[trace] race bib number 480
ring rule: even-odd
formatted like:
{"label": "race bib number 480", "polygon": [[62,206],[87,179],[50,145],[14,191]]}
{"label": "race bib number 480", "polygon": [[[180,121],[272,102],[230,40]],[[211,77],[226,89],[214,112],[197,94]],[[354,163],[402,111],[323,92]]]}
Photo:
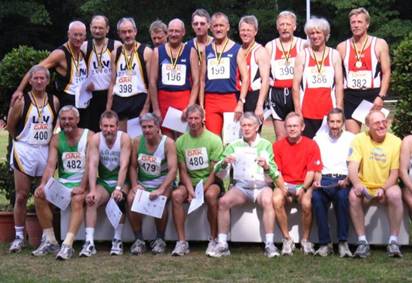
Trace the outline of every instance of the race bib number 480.
{"label": "race bib number 480", "polygon": [[157,157],[145,154],[139,154],[138,158],[139,168],[141,170],[146,174],[153,176],[160,176],[161,170],[161,159]]}
{"label": "race bib number 480", "polygon": [[230,77],[230,58],[224,57],[225,58],[221,58],[220,63],[216,58],[208,59],[207,66],[207,76],[209,80],[222,79],[229,79]]}
{"label": "race bib number 480", "polygon": [[182,64],[177,64],[174,68],[172,64],[162,64],[161,73],[162,71],[162,84],[166,85],[177,86],[183,86],[186,82],[186,65]]}
{"label": "race bib number 480", "polygon": [[51,131],[51,127],[47,126],[49,125],[45,123],[37,123],[31,125],[29,143],[35,145],[47,145],[49,142],[52,134]]}
{"label": "race bib number 480", "polygon": [[83,154],[79,152],[64,152],[62,155],[63,167],[65,172],[72,173],[76,173],[83,172],[83,171],[85,167],[85,158]]}
{"label": "race bib number 480", "polygon": [[200,147],[202,148],[187,149],[185,152],[186,165],[189,171],[204,169],[209,167],[207,149],[204,147]]}

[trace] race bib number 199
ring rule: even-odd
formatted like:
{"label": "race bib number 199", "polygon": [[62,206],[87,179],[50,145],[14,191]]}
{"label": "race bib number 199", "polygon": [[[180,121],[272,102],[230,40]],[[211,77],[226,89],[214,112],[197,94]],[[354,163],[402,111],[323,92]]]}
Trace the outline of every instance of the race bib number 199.
{"label": "race bib number 199", "polygon": [[221,58],[220,63],[216,58],[208,59],[207,70],[207,76],[209,80],[222,79],[229,79],[230,77],[230,58],[224,57],[225,58]]}
{"label": "race bib number 199", "polygon": [[207,149],[204,147],[199,148],[189,149],[185,151],[186,163],[187,168],[191,171],[196,170],[204,169],[209,167]]}

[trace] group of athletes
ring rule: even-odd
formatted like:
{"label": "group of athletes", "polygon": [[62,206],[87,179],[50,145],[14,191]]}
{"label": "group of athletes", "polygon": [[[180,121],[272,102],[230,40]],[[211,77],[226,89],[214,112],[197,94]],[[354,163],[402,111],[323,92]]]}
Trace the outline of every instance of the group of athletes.
{"label": "group of athletes", "polygon": [[[192,14],[193,39],[184,43],[185,25],[180,19],[172,19],[167,26],[158,19],[150,27],[153,49],[135,40],[138,32],[133,18],[121,18],[117,24],[117,33],[121,42],[107,38],[109,23],[104,15],[93,16],[90,25],[91,39],[86,41],[86,26],[80,21],[71,22],[68,29],[68,40],[26,74],[12,98],[6,127],[14,138],[11,160],[15,180],[16,198],[14,209],[15,237],[9,252],[20,252],[25,245],[24,228],[27,200],[33,178],[42,177],[34,193],[37,216],[43,229],[41,245],[31,253],[36,256],[54,253],[57,259],[65,260],[74,256],[73,242],[81,224],[85,221],[85,241],[79,255],[89,257],[96,253],[94,235],[98,208],[105,205],[111,197],[117,202],[124,215],[114,232],[110,255],[123,255],[122,230],[127,215],[136,238],[129,251],[140,256],[147,248],[142,232],[142,215],[130,210],[138,189],[149,191],[151,200],[163,195],[170,199],[178,240],[171,254],[181,256],[190,252],[185,233],[186,212],[184,205],[195,197],[194,187],[202,180],[210,232],[206,254],[213,257],[229,256],[228,235],[230,227],[230,209],[248,202],[257,203],[261,208],[266,256],[292,255],[296,245],[289,234],[286,206],[295,200],[300,204],[302,232],[300,245],[304,253],[324,256],[333,253],[327,215],[332,201],[336,213],[339,256],[367,257],[370,253],[364,225],[364,205],[375,202],[386,203],[390,227],[390,236],[387,249],[389,256],[401,257],[398,239],[403,213],[403,200],[412,209],[412,179],[409,172],[412,165],[412,136],[403,141],[387,132],[388,122],[381,109],[388,90],[390,78],[390,61],[387,42],[368,34],[369,14],[363,7],[349,12],[349,23],[353,35],[334,49],[326,45],[330,32],[329,22],[322,18],[312,18],[305,23],[306,40],[293,36],[296,29],[296,14],[285,10],[276,17],[276,26],[279,36],[263,46],[255,42],[259,23],[254,15],[242,17],[239,22],[240,45],[229,38],[229,19],[220,11],[211,16],[201,8]],[[72,190],[68,231],[62,244],[58,245],[53,228],[53,209],[45,195],[45,186],[58,168],[58,181]],[[241,138],[227,145],[221,141],[224,112],[234,112],[241,128]],[[182,119],[188,122],[188,132],[181,135],[160,125],[170,106],[182,110]],[[156,219],[156,239],[149,244],[154,254],[166,252],[165,231],[168,216],[166,208],[161,219]],[[266,108],[271,114],[277,141],[272,144],[259,135]],[[368,129],[360,134],[361,124],[351,117],[362,100],[369,100],[374,106],[364,120]],[[88,106],[76,109],[76,94],[83,84],[93,94]],[[127,121],[138,116],[143,135],[134,139],[128,136]],[[359,240],[353,255],[347,242],[350,218]],[[313,212],[318,222],[319,246],[316,252],[310,238]],[[50,80],[49,68],[56,71],[56,96],[45,92]],[[275,219],[283,237],[281,252],[274,243]],[[233,176],[229,190],[224,192],[224,179]],[[318,131],[325,115],[329,131]],[[243,162],[244,173],[232,173]],[[397,185],[399,175],[405,186],[403,190]],[[28,83],[30,90],[25,92]]]}

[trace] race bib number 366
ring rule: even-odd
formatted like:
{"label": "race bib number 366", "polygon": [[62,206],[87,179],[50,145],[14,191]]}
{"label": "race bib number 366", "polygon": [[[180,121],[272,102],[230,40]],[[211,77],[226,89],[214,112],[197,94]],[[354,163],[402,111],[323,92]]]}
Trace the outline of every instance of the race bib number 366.
{"label": "race bib number 366", "polygon": [[79,152],[64,152],[62,155],[63,167],[65,171],[65,172],[72,173],[76,173],[81,172],[84,170],[85,166],[85,159],[83,154]]}
{"label": "race bib number 366", "polygon": [[220,63],[216,58],[210,59],[208,59],[207,70],[207,76],[209,80],[222,79],[229,79],[230,77],[230,59],[226,57],[225,58],[221,58]]}
{"label": "race bib number 366", "polygon": [[322,71],[323,72],[319,73],[316,67],[309,67],[308,70],[309,68],[308,86],[310,88],[331,88],[333,84],[333,71],[330,67],[326,67],[324,66]]}
{"label": "race bib number 366", "polygon": [[185,153],[186,165],[189,171],[204,169],[209,167],[207,150],[204,146],[200,148],[189,149],[185,151]]}

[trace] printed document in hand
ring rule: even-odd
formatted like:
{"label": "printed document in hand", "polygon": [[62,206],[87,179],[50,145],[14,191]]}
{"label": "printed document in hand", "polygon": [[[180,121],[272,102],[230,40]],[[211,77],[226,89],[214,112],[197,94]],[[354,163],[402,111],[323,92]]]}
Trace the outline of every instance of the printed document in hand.
{"label": "printed document in hand", "polygon": [[51,177],[46,184],[44,188],[46,197],[47,200],[54,205],[62,210],[66,210],[71,201],[71,189],[70,189],[66,187],[61,183]]}
{"label": "printed document in hand", "polygon": [[150,200],[149,197],[150,193],[141,189],[140,189],[136,191],[136,193],[132,206],[131,210],[135,212],[139,213],[158,218],[160,219],[162,216],[165,206],[167,199],[167,197],[162,195],[153,200]]}
{"label": "printed document in hand", "polygon": [[114,229],[116,229],[120,222],[122,215],[122,213],[115,200],[111,197],[108,202],[105,208],[106,215]]}
{"label": "printed document in hand", "polygon": [[127,121],[127,132],[130,137],[132,139],[136,137],[142,136],[143,132],[139,121],[139,117],[137,117]]}
{"label": "printed document in hand", "polygon": [[234,176],[232,177],[236,180],[253,181],[264,181],[264,172],[262,167],[257,164],[257,152],[256,148],[245,147],[241,148],[236,148],[235,153],[236,160],[233,167],[234,171]]}
{"label": "printed document in hand", "polygon": [[188,127],[187,122],[181,121],[182,111],[172,107],[169,107],[163,122],[162,126],[181,133],[185,133],[187,131]]}
{"label": "printed document in hand", "polygon": [[92,92],[88,91],[87,92],[87,87],[90,83],[91,81],[90,77],[89,77],[82,82],[81,82],[79,87],[76,89],[75,96],[75,104],[76,108],[87,108],[89,104],[92,97]]}
{"label": "printed document in hand", "polygon": [[[365,119],[368,113],[369,113],[373,106],[373,103],[370,102],[366,100],[362,100],[362,101],[358,107],[355,110],[352,115],[352,118],[362,123],[365,123]],[[388,109],[384,108],[380,109],[385,116],[386,117],[388,117],[390,111]]]}
{"label": "printed document in hand", "polygon": [[191,202],[189,207],[188,214],[189,214],[194,211],[200,207],[201,207],[204,202],[204,193],[203,180],[200,180],[196,186],[195,191],[195,198],[193,198]]}
{"label": "printed document in hand", "polygon": [[234,121],[234,112],[224,112],[223,115],[224,119],[223,130],[223,144],[228,144],[240,138],[240,125],[239,121]]}

